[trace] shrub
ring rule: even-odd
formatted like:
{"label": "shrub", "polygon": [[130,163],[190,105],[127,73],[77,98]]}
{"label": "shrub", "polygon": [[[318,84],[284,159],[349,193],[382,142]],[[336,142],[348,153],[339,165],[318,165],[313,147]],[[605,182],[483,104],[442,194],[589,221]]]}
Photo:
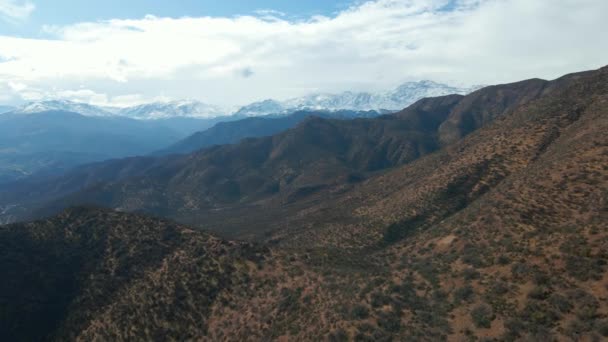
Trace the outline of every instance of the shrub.
{"label": "shrub", "polygon": [[536,268],[533,272],[533,279],[536,285],[549,285],[551,281],[551,278],[545,273],[537,269]]}
{"label": "shrub", "polygon": [[569,295],[573,300],[576,305],[575,315],[582,321],[586,322],[594,319],[597,313],[597,309],[599,308],[599,303],[597,299],[591,294],[581,289],[577,289],[570,292]]}
{"label": "shrub", "polygon": [[573,307],[573,306],[570,302],[565,296],[558,294],[552,294],[549,298],[549,302],[552,306],[558,310],[563,313],[567,313],[571,311]]}
{"label": "shrub", "polygon": [[349,341],[349,336],[347,332],[342,328],[339,328],[333,332],[328,336],[328,340],[331,342],[345,342]]}
{"label": "shrub", "polygon": [[534,330],[538,330],[542,326],[552,326],[555,321],[559,320],[560,315],[550,307],[543,302],[535,301],[529,301],[526,305],[522,312],[522,317],[530,326]]}
{"label": "shrub", "polygon": [[481,328],[490,328],[492,322],[495,318],[494,312],[490,306],[486,304],[482,304],[475,307],[471,312],[471,316],[476,327]]}
{"label": "shrub", "polygon": [[496,260],[499,265],[507,265],[511,263],[511,261],[509,257],[505,255],[500,255]]}
{"label": "shrub", "polygon": [[382,313],[378,318],[378,326],[385,330],[385,331],[394,333],[399,331],[401,326],[401,320],[399,315],[395,313],[390,312],[386,313]]}
{"label": "shrub", "polygon": [[454,298],[454,302],[457,304],[462,302],[463,301],[470,301],[474,296],[474,292],[473,288],[469,285],[465,285],[464,287],[459,288],[455,290],[453,294]]}
{"label": "shrub", "polygon": [[371,306],[375,308],[390,304],[391,300],[391,298],[383,293],[379,292],[375,292],[371,294]]}
{"label": "shrub", "polygon": [[462,273],[463,277],[467,280],[472,280],[481,278],[480,277],[480,273],[476,270],[473,268],[466,268]]}
{"label": "shrub", "polygon": [[500,296],[505,294],[509,292],[509,285],[503,281],[497,280],[490,284],[488,294],[494,296]]}
{"label": "shrub", "polygon": [[281,299],[278,305],[279,310],[285,312],[296,312],[299,307],[299,299],[302,291],[301,287],[294,290],[287,288],[281,288]]}
{"label": "shrub", "polygon": [[603,268],[601,263],[596,260],[590,258],[575,256],[570,255],[566,257],[566,269],[569,275],[577,279],[584,281],[591,279],[598,280],[602,278],[603,272]]}
{"label": "shrub", "polygon": [[551,293],[551,291],[546,287],[542,286],[538,286],[534,288],[528,293],[528,297],[532,299],[539,300],[544,300],[548,298]]}
{"label": "shrub", "polygon": [[365,306],[360,304],[356,304],[351,311],[351,317],[354,319],[365,319],[369,317],[369,309]]}
{"label": "shrub", "polygon": [[505,340],[515,340],[522,335],[525,331],[525,323],[521,320],[517,318],[512,318],[514,319],[507,320],[505,323],[505,328],[506,328],[508,332],[506,333]]}
{"label": "shrub", "polygon": [[591,328],[590,324],[588,323],[583,322],[577,319],[575,319],[568,324],[567,331],[568,335],[569,335],[578,339],[578,337],[584,333],[590,330]]}
{"label": "shrub", "polygon": [[527,264],[520,262],[518,262],[511,267],[511,272],[514,278],[521,278],[529,274],[531,270],[529,266]]}
{"label": "shrub", "polygon": [[385,242],[386,243],[391,244],[399,241],[414,234],[418,229],[425,221],[424,217],[418,216],[414,216],[414,217],[397,222],[392,224],[387,227],[383,237]]}
{"label": "shrub", "polygon": [[608,320],[604,320],[602,321],[598,321],[596,324],[596,329],[602,336],[607,337],[608,337]]}

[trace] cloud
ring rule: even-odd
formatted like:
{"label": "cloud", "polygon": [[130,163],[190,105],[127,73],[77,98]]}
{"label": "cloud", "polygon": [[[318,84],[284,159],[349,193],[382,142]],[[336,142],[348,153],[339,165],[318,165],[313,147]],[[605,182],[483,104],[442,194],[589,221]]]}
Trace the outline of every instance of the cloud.
{"label": "cloud", "polygon": [[608,0],[379,0],[359,3],[331,17],[320,16],[295,20],[267,11],[254,16],[225,17],[167,18],[149,16],[139,19],[116,19],[57,27],[44,27],[53,39],[30,39],[0,36],[0,82],[24,84],[29,88],[14,93],[15,98],[32,89],[49,94],[58,94],[52,89],[79,90],[81,86],[106,96],[108,102],[125,95],[134,94],[142,101],[160,96],[172,98],[196,98],[207,102],[228,105],[241,104],[270,97],[279,99],[303,95],[311,91],[333,91],[390,88],[405,80],[428,79],[445,82],[454,81],[466,84],[487,84],[507,82],[533,77],[553,78],[568,72],[600,67],[608,62],[608,43],[604,36],[608,29],[604,14],[608,12]]}
{"label": "cloud", "polygon": [[28,1],[4,0],[0,0],[0,17],[11,22],[24,20],[29,17],[31,13],[35,10],[35,5]]}

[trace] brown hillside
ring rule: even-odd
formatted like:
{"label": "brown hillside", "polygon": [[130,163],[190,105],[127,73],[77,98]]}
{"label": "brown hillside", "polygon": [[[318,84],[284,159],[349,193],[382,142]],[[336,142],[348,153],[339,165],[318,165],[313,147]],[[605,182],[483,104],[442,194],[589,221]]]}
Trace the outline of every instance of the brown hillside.
{"label": "brown hillside", "polygon": [[[220,229],[235,228],[265,240],[261,246],[224,241],[165,221],[105,210],[73,209],[49,220],[0,227],[0,267],[12,281],[1,283],[2,304],[0,338],[65,340],[77,336],[84,340],[173,339],[248,341],[379,341],[570,340],[597,341],[608,338],[608,131],[608,67],[597,71],[571,75],[549,83],[534,80],[516,96],[507,91],[486,110],[488,98],[481,101],[474,117],[484,126],[442,149],[387,171],[366,173],[367,179],[345,185],[339,182],[290,199],[284,192],[243,204],[210,210],[201,207],[200,225]],[[291,166],[311,150],[350,167],[367,158],[333,159],[337,150],[341,157],[351,156],[352,141],[341,147],[343,127],[335,122],[315,119],[284,135],[250,141],[251,150],[237,158],[220,159],[228,154],[213,155],[232,171],[267,165]],[[123,190],[103,194],[114,203],[146,203],[151,198],[164,205],[196,192],[212,158],[197,166],[184,163],[162,169],[170,188],[153,188],[164,196],[147,198],[148,180],[122,182],[102,187]],[[434,108],[443,108],[447,119],[467,97],[451,102],[445,98],[424,100],[395,117],[379,119],[399,121],[408,116],[403,127],[421,126],[418,120],[433,119]],[[350,123],[349,130],[362,133],[359,147],[369,143],[378,124],[374,120]],[[222,149],[218,148],[190,156],[193,163]],[[37,317],[37,330],[23,326],[25,317]],[[302,165],[296,179],[316,170]],[[168,195],[157,189],[181,189]],[[315,141],[332,144],[322,149]],[[245,146],[222,147],[239,151]],[[439,129],[433,133],[439,145]],[[518,105],[504,105],[503,99]]]}

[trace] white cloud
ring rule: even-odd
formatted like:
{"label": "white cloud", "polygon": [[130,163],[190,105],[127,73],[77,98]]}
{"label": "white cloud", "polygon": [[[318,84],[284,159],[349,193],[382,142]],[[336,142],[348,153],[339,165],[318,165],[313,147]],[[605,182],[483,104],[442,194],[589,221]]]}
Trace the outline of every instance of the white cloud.
{"label": "white cloud", "polygon": [[[116,98],[142,102],[159,96],[174,98],[195,98],[212,103],[232,105],[270,97],[285,98],[315,91],[337,91],[351,89],[388,88],[408,79],[428,79],[476,84],[487,84],[514,81],[531,77],[553,78],[569,72],[598,67],[608,63],[608,41],[604,36],[608,29],[608,0],[379,0],[366,2],[345,10],[334,17],[318,17],[293,21],[267,10],[258,16],[182,18],[176,19],[150,16],[140,19],[106,21],[44,28],[54,39],[29,39],[0,36],[0,78],[0,82],[27,85],[23,90],[14,90],[16,97],[41,93],[45,96],[62,96],[61,91],[78,91],[82,87],[103,95],[109,104]],[[92,97],[102,102],[104,97]]]}
{"label": "white cloud", "polygon": [[0,0],[0,18],[3,18],[8,21],[23,20],[29,17],[31,13],[35,10],[35,5],[28,1],[4,0]]}

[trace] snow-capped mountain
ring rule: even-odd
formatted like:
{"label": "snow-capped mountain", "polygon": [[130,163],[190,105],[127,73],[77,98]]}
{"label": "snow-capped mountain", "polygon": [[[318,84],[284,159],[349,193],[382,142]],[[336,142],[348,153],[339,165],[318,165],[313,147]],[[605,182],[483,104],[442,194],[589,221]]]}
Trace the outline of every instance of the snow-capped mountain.
{"label": "snow-capped mountain", "polygon": [[15,109],[15,113],[29,114],[50,111],[66,111],[78,113],[87,116],[119,116],[142,120],[151,120],[181,117],[207,119],[230,115],[239,116],[259,116],[273,114],[286,114],[301,110],[318,110],[333,111],[342,110],[365,111],[398,111],[423,98],[452,94],[467,94],[479,88],[475,87],[466,88],[451,86],[431,81],[407,82],[393,90],[381,93],[355,92],[349,91],[337,94],[319,93],[282,101],[269,99],[244,106],[234,112],[220,107],[193,100],[187,100],[164,102],[156,102],[125,108],[105,107],[65,100],[53,100],[32,102]]}
{"label": "snow-capped mountain", "polygon": [[87,116],[110,116],[114,115],[111,108],[104,108],[84,103],[75,102],[67,100],[44,100],[46,101],[31,102],[15,109],[14,113],[29,114],[39,113],[47,111],[63,111],[72,112]]}
{"label": "snow-capped mountain", "polygon": [[216,106],[210,105],[196,101],[185,101],[157,102],[130,107],[123,108],[98,106],[66,100],[44,100],[46,101],[31,102],[15,109],[14,112],[21,114],[31,114],[49,111],[64,111],[77,113],[86,116],[119,116],[142,120],[149,120],[178,117],[201,118],[212,118],[228,114],[228,112]]}
{"label": "snow-capped mountain", "polygon": [[376,110],[398,111],[423,98],[454,94],[467,94],[479,88],[475,87],[465,88],[451,86],[426,80],[427,81],[409,82],[405,83],[393,90],[382,93],[352,92],[348,91],[338,94],[314,94],[302,97],[291,99],[281,102],[273,100],[267,100],[250,104],[239,109],[236,114],[252,116],[287,113],[299,110],[337,110],[341,109],[361,111]]}
{"label": "snow-capped mountain", "polygon": [[278,101],[269,99],[258,102],[255,102],[248,105],[242,107],[234,113],[234,115],[245,116],[260,116],[270,114],[282,114],[287,111],[287,107],[282,103]]}
{"label": "snow-capped mountain", "polygon": [[202,118],[212,118],[229,114],[220,107],[192,100],[184,100],[182,101],[158,102],[120,109],[116,114],[136,119],[159,119],[179,117]]}

